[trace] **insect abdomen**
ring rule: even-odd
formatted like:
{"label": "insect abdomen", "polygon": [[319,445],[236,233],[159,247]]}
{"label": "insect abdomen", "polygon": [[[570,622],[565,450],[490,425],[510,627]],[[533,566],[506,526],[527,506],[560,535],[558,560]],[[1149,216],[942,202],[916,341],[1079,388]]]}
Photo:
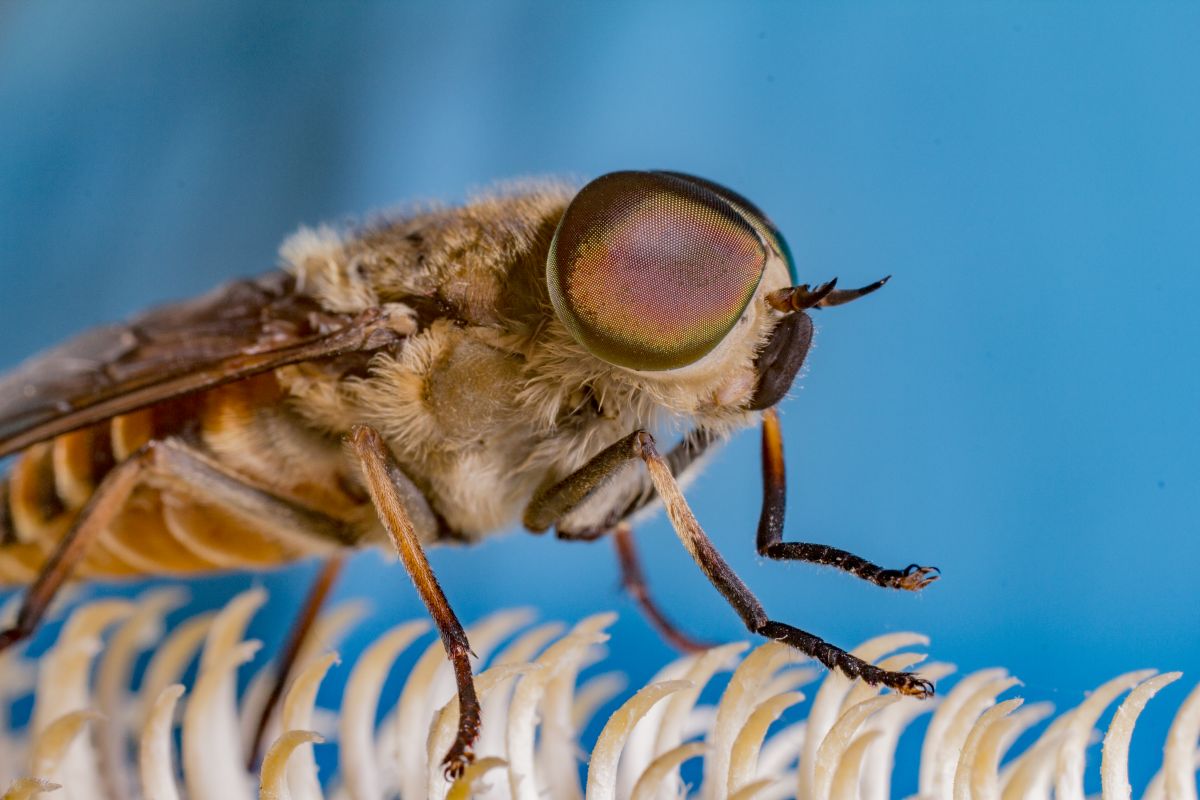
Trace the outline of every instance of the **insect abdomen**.
{"label": "insect abdomen", "polygon": [[[0,586],[30,584],[55,546],[78,519],[106,475],[118,464],[133,456],[152,439],[201,432],[211,419],[228,428],[229,404],[244,401],[248,390],[235,384],[195,397],[164,403],[31,446],[17,457],[8,476],[0,479]],[[123,509],[73,573],[76,578],[117,578],[144,575],[184,574],[275,565],[306,555],[280,542],[268,532],[193,494],[178,490],[172,482],[153,475],[139,482]]]}

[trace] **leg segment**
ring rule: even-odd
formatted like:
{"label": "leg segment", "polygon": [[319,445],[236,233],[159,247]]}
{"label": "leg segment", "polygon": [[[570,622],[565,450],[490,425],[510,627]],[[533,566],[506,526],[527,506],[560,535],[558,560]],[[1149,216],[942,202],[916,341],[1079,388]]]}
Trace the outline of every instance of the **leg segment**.
{"label": "leg segment", "polygon": [[307,551],[330,553],[357,545],[360,533],[350,525],[334,517],[300,505],[247,482],[245,478],[232,471],[202,451],[176,438],[150,443],[156,470],[178,479],[186,489],[196,497],[235,512],[249,519],[264,522],[278,535],[293,537]]}
{"label": "leg segment", "polygon": [[[633,433],[606,448],[573,473],[557,483],[537,493],[532,499],[523,516],[523,523],[528,530],[537,533],[544,532],[580,504],[606,480],[610,478],[630,460],[629,451],[639,433]],[[595,538],[606,533],[610,526],[602,526],[595,535],[585,532],[567,533],[564,538]]]}
{"label": "leg segment", "polygon": [[[535,495],[524,515],[524,526],[537,534],[554,525],[559,539],[589,541],[605,536],[620,523],[652,503],[657,496],[653,485],[644,474],[640,475],[612,505],[605,518],[596,524],[576,529],[566,526],[562,518],[587,498],[628,461],[629,436],[603,451],[574,473]],[[696,429],[689,432],[666,456],[671,472],[680,479],[693,468],[716,439],[714,434],[704,429]]]}
{"label": "leg segment", "polygon": [[786,542],[782,540],[786,494],[786,484],[782,437],[777,413],[773,408],[765,410],[762,420],[762,447],[763,501],[757,536],[757,549],[760,555],[776,560],[802,561],[834,567],[882,587],[915,591],[921,589],[938,578],[938,568],[912,564],[902,570],[885,569],[849,552],[821,544]]}
{"label": "leg segment", "polygon": [[[709,448],[716,440],[716,435],[707,429],[699,428],[690,431],[666,454],[666,459],[672,473],[678,480],[682,480],[700,461]],[[636,500],[629,503],[621,513],[620,520],[626,519],[651,504],[657,496],[653,486],[647,481],[644,489]]]}
{"label": "leg segment", "polygon": [[15,527],[10,518],[8,476],[0,477],[0,546],[17,542]]}
{"label": "leg segment", "polygon": [[442,762],[448,777],[459,777],[474,757],[472,749],[480,728],[480,706],[477,698],[469,659],[470,649],[465,632],[449,604],[427,560],[401,496],[390,477],[390,472],[399,468],[380,434],[375,429],[359,424],[352,430],[351,441],[362,468],[369,492],[379,517],[398,552],[410,577],[439,629],[444,648],[455,672],[460,710],[457,738]]}
{"label": "leg segment", "polygon": [[0,651],[27,638],[34,632],[55,596],[90,547],[116,517],[134,489],[150,470],[177,479],[181,486],[205,500],[267,523],[272,529],[300,537],[308,547],[332,550],[351,545],[357,540],[357,533],[342,521],[299,505],[252,485],[203,453],[177,439],[151,441],[111,470],[104,478],[67,533],[58,543],[26,595],[13,628],[0,633]]}
{"label": "leg segment", "polygon": [[250,747],[248,759],[248,770],[253,771],[258,764],[266,729],[290,679],[295,662],[341,571],[344,561],[340,554],[325,560],[319,573],[310,588],[304,604],[294,622],[277,665],[275,681],[261,712]]}
{"label": "leg segment", "polygon": [[27,591],[13,627],[0,633],[0,652],[29,637],[37,630],[48,608],[90,546],[117,515],[147,468],[150,452],[145,450],[115,467],[101,482],[71,528],[57,544],[33,583]]}
{"label": "leg segment", "polygon": [[524,516],[526,525],[534,530],[544,530],[582,501],[609,475],[629,461],[639,459],[645,463],[652,484],[664,503],[676,533],[699,567],[739,615],[750,631],[791,645],[828,667],[873,684],[883,684],[899,692],[920,697],[931,696],[933,689],[930,683],[910,673],[883,670],[804,631],[770,619],[758,600],[722,558],[695,519],[672,472],[670,463],[658,453],[652,436],[646,431],[637,431],[604,450],[577,472],[537,495]]}
{"label": "leg segment", "polygon": [[[631,595],[653,628],[671,645],[682,652],[695,652],[710,647],[684,633],[669,620],[650,596],[647,584],[638,559],[631,530],[626,521],[630,516],[650,504],[657,495],[647,476],[642,473],[625,495],[616,499],[604,520],[598,525],[575,529],[566,526],[562,518],[582,502],[621,467],[627,463],[631,437],[627,437],[599,454],[579,470],[535,496],[525,514],[525,525],[538,533],[554,524],[559,539],[578,541],[593,541],[611,533],[621,570],[623,588]],[[689,432],[666,456],[673,475],[682,476],[693,466],[714,440],[714,435],[703,428]]]}
{"label": "leg segment", "polygon": [[749,630],[760,635],[783,642],[816,659],[830,669],[836,669],[853,678],[860,678],[871,685],[882,684],[901,693],[924,698],[933,695],[933,687],[929,682],[911,673],[884,670],[795,627],[769,619],[760,603],[724,560],[697,522],[664,459],[658,454],[651,435],[642,431],[635,443],[635,452],[630,454],[643,460],[664,503],[677,534],[699,567],[741,617]]}
{"label": "leg segment", "polygon": [[621,522],[613,530],[613,540],[618,556],[622,577],[622,586],[633,598],[644,615],[661,637],[678,650],[685,653],[699,652],[711,648],[712,644],[695,640],[682,631],[669,620],[650,596],[647,584],[639,562],[631,528],[627,523]]}

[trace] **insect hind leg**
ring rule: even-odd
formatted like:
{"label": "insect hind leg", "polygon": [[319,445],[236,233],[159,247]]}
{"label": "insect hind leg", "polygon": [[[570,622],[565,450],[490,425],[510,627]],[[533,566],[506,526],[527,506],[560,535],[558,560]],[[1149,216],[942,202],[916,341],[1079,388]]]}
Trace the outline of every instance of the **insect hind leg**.
{"label": "insect hind leg", "polygon": [[800,561],[833,567],[884,588],[918,591],[937,579],[940,573],[937,568],[912,564],[903,569],[886,569],[847,551],[821,544],[782,541],[785,512],[786,481],[781,431],[777,412],[773,407],[764,411],[762,419],[762,449],[763,501],[757,536],[757,549],[760,555],[776,560],[787,561]]}
{"label": "insect hind leg", "polygon": [[0,653],[30,637],[38,628],[50,605],[90,547],[115,518],[150,465],[153,455],[152,445],[147,446],[114,468],[102,481],[69,530],[57,544],[23,599],[13,626],[0,633]]}
{"label": "insect hind leg", "polygon": [[34,634],[56,595],[91,548],[120,513],[133,491],[150,471],[176,479],[182,488],[218,505],[250,518],[268,522],[273,530],[294,537],[298,546],[310,551],[332,553],[355,544],[359,533],[342,521],[292,502],[251,484],[204,453],[178,438],[152,440],[114,467],[103,479],[68,531],[57,543],[28,590],[12,627],[0,633],[0,652]]}

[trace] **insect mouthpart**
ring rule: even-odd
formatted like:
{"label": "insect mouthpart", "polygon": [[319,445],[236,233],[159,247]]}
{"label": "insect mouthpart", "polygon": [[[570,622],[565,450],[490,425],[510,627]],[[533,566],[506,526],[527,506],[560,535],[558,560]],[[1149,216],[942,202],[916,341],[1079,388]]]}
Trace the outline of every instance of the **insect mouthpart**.
{"label": "insect mouthpart", "polygon": [[813,327],[811,319],[805,312],[790,313],[778,322],[766,344],[756,357],[755,368],[758,375],[758,384],[748,406],[749,410],[763,410],[777,405],[788,392],[796,376],[803,365],[812,341]]}
{"label": "insect mouthpart", "polygon": [[770,307],[787,314],[776,326],[766,344],[756,357],[755,368],[758,375],[758,385],[748,407],[752,410],[762,410],[776,405],[788,392],[803,364],[811,344],[814,325],[804,309],[836,306],[851,302],[875,291],[887,283],[891,275],[871,284],[853,290],[836,290],[837,278],[813,288],[806,284],[770,292],[765,299]]}

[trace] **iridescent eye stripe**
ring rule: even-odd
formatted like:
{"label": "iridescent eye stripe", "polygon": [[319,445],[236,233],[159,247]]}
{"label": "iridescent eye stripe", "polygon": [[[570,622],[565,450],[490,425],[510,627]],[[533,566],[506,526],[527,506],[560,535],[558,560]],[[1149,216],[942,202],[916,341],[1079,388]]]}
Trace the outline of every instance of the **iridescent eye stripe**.
{"label": "iridescent eye stripe", "polygon": [[673,369],[693,362],[714,348],[736,323],[755,292],[767,259],[762,234],[725,200],[704,186],[666,174],[625,172],[603,176],[585,187],[571,203],[556,233],[547,267],[549,293],[560,318],[592,353],[612,363],[640,370]]}

